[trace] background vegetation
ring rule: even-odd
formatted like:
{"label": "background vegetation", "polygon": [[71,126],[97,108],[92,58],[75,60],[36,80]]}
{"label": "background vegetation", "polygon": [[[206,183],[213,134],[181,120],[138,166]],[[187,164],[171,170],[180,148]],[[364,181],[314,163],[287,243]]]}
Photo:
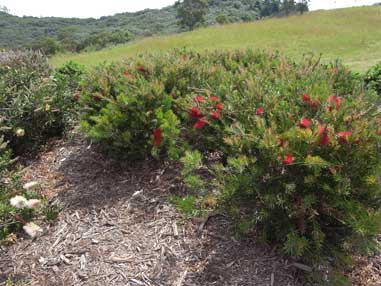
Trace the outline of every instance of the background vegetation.
{"label": "background vegetation", "polygon": [[[182,5],[174,5],[158,10],[148,9],[133,13],[122,13],[111,16],[106,16],[99,19],[76,19],[48,17],[44,18],[13,16],[0,10],[0,48],[26,48],[42,49],[48,54],[53,54],[59,51],[66,51],[77,52],[85,50],[97,50],[103,48],[107,45],[113,45],[127,42],[132,39],[155,35],[174,33],[186,30],[189,26],[179,24],[177,7],[181,9]],[[205,6],[205,20],[199,25],[212,25],[218,23],[243,22],[253,21],[263,17],[289,14],[301,11],[295,1],[265,0],[210,0]],[[191,3],[197,0],[190,0]]]}
{"label": "background vegetation", "polygon": [[339,58],[343,59],[344,63],[356,70],[364,71],[381,59],[381,30],[377,28],[381,20],[381,6],[354,8],[336,10],[311,12],[300,16],[292,16],[280,19],[271,19],[250,23],[233,24],[202,29],[176,35],[149,38],[92,53],[71,54],[59,55],[52,58],[51,63],[56,66],[62,64],[68,60],[73,60],[86,65],[94,65],[106,61],[118,61],[147,52],[160,52],[176,47],[189,47],[199,51],[219,49],[243,49],[248,48],[272,50],[278,50],[294,58],[300,58],[305,53],[323,54],[323,59],[328,60]]}

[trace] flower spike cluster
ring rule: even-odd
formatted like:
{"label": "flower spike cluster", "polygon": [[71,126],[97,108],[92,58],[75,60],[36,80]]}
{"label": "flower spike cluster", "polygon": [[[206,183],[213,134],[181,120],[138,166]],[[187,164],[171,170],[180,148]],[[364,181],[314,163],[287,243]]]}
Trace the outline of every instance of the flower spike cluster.
{"label": "flower spike cluster", "polygon": [[[194,97],[194,101],[199,105],[202,105],[203,109],[209,110],[209,118],[215,121],[220,121],[222,118],[222,112],[224,108],[224,104],[220,102],[220,98],[216,96],[211,96],[207,99],[199,95]],[[193,129],[201,129],[205,127],[205,125],[209,124],[208,116],[205,116],[201,111],[199,106],[194,106],[190,108],[189,113],[190,120],[196,120],[193,125]]]}
{"label": "flower spike cluster", "polygon": [[[326,124],[321,124],[317,132],[318,138],[317,144],[322,147],[330,144],[331,140],[329,135],[329,131]],[[342,101],[341,97],[333,96],[328,97],[328,106],[327,110],[330,112],[334,110],[338,111],[342,105]],[[338,141],[342,144],[347,144],[350,142],[350,138],[354,133],[350,131],[344,131],[336,134]],[[305,93],[302,97],[303,103],[307,103],[313,107],[317,107],[320,103],[316,100],[312,100],[309,94]],[[302,118],[299,123],[299,127],[303,129],[307,129],[311,127],[312,123],[311,119],[307,118]],[[285,165],[290,165],[294,163],[295,157],[291,154],[289,154],[284,158],[283,163]],[[278,138],[279,142],[279,147],[283,147],[285,143],[284,139]],[[258,110],[257,113],[258,116]]]}

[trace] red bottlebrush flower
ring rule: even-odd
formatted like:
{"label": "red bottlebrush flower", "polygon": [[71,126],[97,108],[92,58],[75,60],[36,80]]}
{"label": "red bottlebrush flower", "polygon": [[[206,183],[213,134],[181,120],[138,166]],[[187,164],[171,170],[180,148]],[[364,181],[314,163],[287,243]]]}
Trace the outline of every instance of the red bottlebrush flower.
{"label": "red bottlebrush flower", "polygon": [[342,99],[340,97],[334,96],[330,96],[328,99],[328,101],[331,105],[332,106],[329,106],[327,110],[329,111],[329,112],[333,110],[333,106],[332,105],[335,105],[337,111],[338,110],[339,110],[342,104]]}
{"label": "red bottlebrush flower", "polygon": [[211,117],[216,120],[220,120],[221,118],[221,114],[219,110],[215,110],[211,112]]}
{"label": "red bottlebrush flower", "polygon": [[321,146],[326,146],[328,143],[329,145],[330,139],[328,135],[329,134],[324,133],[325,134],[321,135],[321,137],[318,143]]}
{"label": "red bottlebrush flower", "polygon": [[319,127],[318,134],[321,136],[327,133],[327,127],[326,125],[322,125]]}
{"label": "red bottlebrush flower", "polygon": [[199,109],[198,107],[192,107],[189,113],[191,117],[198,118],[199,118],[203,115],[202,114]]}
{"label": "red bottlebrush flower", "polygon": [[307,103],[310,102],[311,99],[310,98],[309,94],[305,93],[305,95],[304,93],[302,98],[303,102]]}
{"label": "red bottlebrush flower", "polygon": [[283,163],[285,165],[290,165],[294,163],[295,159],[295,157],[291,154],[289,154],[284,158]]}
{"label": "red bottlebrush flower", "polygon": [[318,100],[312,100],[311,103],[310,103],[313,108],[315,108],[319,107],[320,103]]}
{"label": "red bottlebrush flower", "polygon": [[346,132],[341,132],[337,133],[338,138],[340,143],[344,144],[349,142],[349,138],[353,133],[350,131],[344,131]]}
{"label": "red bottlebrush flower", "polygon": [[377,135],[381,136],[381,129],[378,129],[377,131]]}
{"label": "red bottlebrush flower", "polygon": [[342,99],[340,97],[336,97],[335,102],[336,100],[336,110],[339,110],[341,106],[342,102]]}
{"label": "red bottlebrush flower", "polygon": [[127,70],[125,70],[124,73],[125,76],[129,77],[130,75],[129,71]]}
{"label": "red bottlebrush flower", "polygon": [[100,95],[93,95],[93,97],[92,97],[94,101],[98,102],[102,100],[100,99],[102,99]]}
{"label": "red bottlebrush flower", "polygon": [[205,118],[203,118],[199,120],[194,124],[193,128],[196,129],[200,129],[204,127],[206,125],[207,121]]}
{"label": "red bottlebrush flower", "polygon": [[303,128],[309,128],[311,124],[311,121],[309,119],[305,118],[301,119],[300,123],[300,127]]}
{"label": "red bottlebrush flower", "polygon": [[261,116],[265,113],[265,111],[263,107],[260,107],[256,109],[256,115]]}
{"label": "red bottlebrush flower", "polygon": [[219,98],[216,96],[211,96],[209,97],[210,101],[217,102],[219,101]]}
{"label": "red bottlebrush flower", "polygon": [[141,65],[137,67],[137,70],[141,73],[143,74],[147,72],[146,68],[143,66]]}
{"label": "red bottlebrush flower", "polygon": [[278,140],[278,147],[283,147],[285,143],[285,140],[284,139],[279,137]]}
{"label": "red bottlebrush flower", "polygon": [[201,103],[205,101],[203,97],[201,96],[196,96],[194,99],[196,102]]}
{"label": "red bottlebrush flower", "polygon": [[215,107],[220,110],[223,110],[224,108],[224,104],[220,103],[218,103],[218,105],[217,103]]}
{"label": "red bottlebrush flower", "polygon": [[162,130],[160,129],[155,129],[153,132],[153,137],[154,139],[153,144],[156,146],[160,146],[162,143]]}

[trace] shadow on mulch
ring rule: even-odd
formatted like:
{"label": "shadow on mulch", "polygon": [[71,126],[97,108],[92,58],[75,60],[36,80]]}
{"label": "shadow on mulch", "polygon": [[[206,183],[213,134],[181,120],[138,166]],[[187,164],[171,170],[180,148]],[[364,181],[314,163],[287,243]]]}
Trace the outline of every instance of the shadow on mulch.
{"label": "shadow on mulch", "polygon": [[97,209],[106,207],[121,201],[130,199],[137,192],[144,192],[144,194],[156,199],[164,199],[168,193],[180,193],[184,191],[178,172],[172,167],[166,166],[159,162],[151,160],[147,160],[139,162],[135,161],[130,162],[126,161],[119,161],[111,159],[106,155],[96,151],[83,145],[76,147],[76,152],[72,152],[61,164],[58,170],[63,174],[63,180],[61,183],[65,185],[66,192],[60,192],[58,197],[60,202],[70,209]]}
{"label": "shadow on mulch", "polygon": [[[58,199],[68,210],[81,209],[101,209],[123,201],[128,201],[138,192],[142,192],[156,203],[167,200],[169,195],[178,195],[185,194],[186,190],[182,184],[177,166],[167,166],[155,161],[131,162],[122,162],[111,159],[105,155],[82,144],[63,161],[58,170],[63,174],[66,192],[59,192]],[[197,224],[188,223],[192,233],[189,239],[193,240],[189,250],[189,256],[185,262],[188,268],[187,272],[179,273],[179,285],[199,286],[218,285],[222,286],[245,285],[298,285],[295,281],[293,273],[285,268],[285,262],[268,248],[256,245],[254,241],[233,239],[232,223],[221,217],[217,217],[210,220],[201,237],[196,234]],[[143,212],[145,218],[149,212],[149,205]],[[168,286],[163,279],[157,279]]]}
{"label": "shadow on mulch", "polygon": [[274,285],[287,285],[292,286],[301,285],[296,278],[296,273],[286,267],[286,261],[267,246],[257,244],[254,239],[246,238],[234,238],[233,224],[225,218],[217,216],[211,220],[208,227],[204,230],[200,252],[204,258],[202,260],[205,264],[201,271],[194,273],[186,285],[200,285],[210,286],[214,285],[229,286],[239,286],[243,285],[247,286],[262,285],[267,286]]}

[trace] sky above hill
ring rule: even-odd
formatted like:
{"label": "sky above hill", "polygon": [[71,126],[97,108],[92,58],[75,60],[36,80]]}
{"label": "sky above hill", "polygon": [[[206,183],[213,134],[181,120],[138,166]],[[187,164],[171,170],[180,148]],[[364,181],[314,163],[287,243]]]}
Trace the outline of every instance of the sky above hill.
{"label": "sky above hill", "polygon": [[[57,1],[51,0],[0,0],[0,6],[6,6],[12,14],[20,16],[49,16],[85,18],[90,17],[98,18],[102,16],[111,15],[117,13],[138,11],[147,8],[160,8],[171,5],[176,1],[172,0],[139,0],[141,1],[131,0],[74,0]],[[330,9],[354,6],[370,5],[381,1],[381,0],[310,0],[310,10],[325,9]]]}

